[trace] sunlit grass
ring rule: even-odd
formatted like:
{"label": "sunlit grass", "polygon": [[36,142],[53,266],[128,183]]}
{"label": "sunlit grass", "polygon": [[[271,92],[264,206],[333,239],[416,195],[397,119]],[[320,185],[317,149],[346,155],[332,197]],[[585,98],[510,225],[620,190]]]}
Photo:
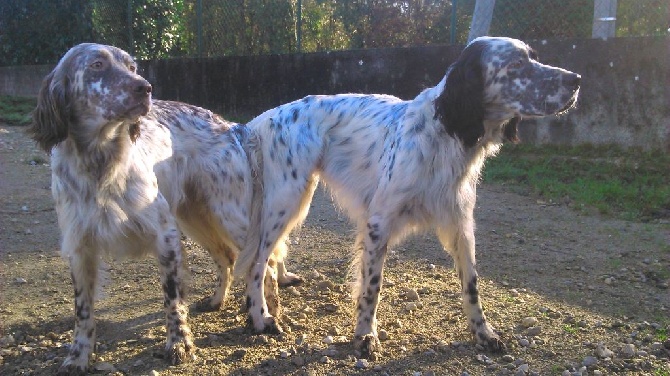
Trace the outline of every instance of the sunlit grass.
{"label": "sunlit grass", "polygon": [[551,202],[569,205],[576,208],[594,209],[603,214],[626,219],[645,221],[670,217],[670,175],[667,170],[670,165],[670,155],[659,151],[649,152],[638,150],[626,150],[616,147],[602,147],[586,146],[574,147],[556,146],[508,145],[503,148],[499,155],[488,162],[483,175],[484,182],[499,182],[514,185]]}

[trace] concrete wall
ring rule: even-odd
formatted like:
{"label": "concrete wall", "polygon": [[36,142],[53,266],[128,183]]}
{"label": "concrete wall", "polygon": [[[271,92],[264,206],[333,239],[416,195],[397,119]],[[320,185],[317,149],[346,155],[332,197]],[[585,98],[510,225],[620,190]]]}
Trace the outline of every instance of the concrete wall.
{"label": "concrete wall", "polygon": [[[274,106],[311,94],[330,94],[347,92],[392,94],[409,100],[423,89],[438,84],[449,64],[456,59],[463,46],[438,46],[429,47],[345,51],[326,53],[197,59],[187,58],[140,62],[140,71],[154,86],[154,96],[158,98],[184,101],[212,109],[236,120],[246,119]],[[565,116],[523,121],[520,127],[523,142],[571,144],[618,144],[623,146],[670,151],[670,37],[651,38],[615,38],[607,40],[587,39],[556,41],[534,41],[530,43],[539,53],[542,62],[575,71],[583,76],[583,86],[577,108]],[[50,70],[51,66],[26,66],[22,67],[0,67],[0,94],[36,95],[42,77]]]}
{"label": "concrete wall", "polygon": [[39,65],[34,65],[30,66],[20,66],[0,67],[0,95],[31,96],[37,96],[43,78],[52,70],[53,66]]}

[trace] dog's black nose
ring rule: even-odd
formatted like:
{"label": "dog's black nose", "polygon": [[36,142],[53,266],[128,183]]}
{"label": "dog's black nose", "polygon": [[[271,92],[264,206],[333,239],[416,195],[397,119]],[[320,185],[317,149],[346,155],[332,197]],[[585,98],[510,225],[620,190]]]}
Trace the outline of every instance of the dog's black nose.
{"label": "dog's black nose", "polygon": [[150,94],[152,91],[152,85],[147,82],[148,81],[144,81],[139,83],[138,84],[133,91],[138,94]]}
{"label": "dog's black nose", "polygon": [[565,76],[564,77],[564,83],[566,86],[575,87],[579,87],[579,86],[581,82],[581,75],[575,73],[571,73]]}

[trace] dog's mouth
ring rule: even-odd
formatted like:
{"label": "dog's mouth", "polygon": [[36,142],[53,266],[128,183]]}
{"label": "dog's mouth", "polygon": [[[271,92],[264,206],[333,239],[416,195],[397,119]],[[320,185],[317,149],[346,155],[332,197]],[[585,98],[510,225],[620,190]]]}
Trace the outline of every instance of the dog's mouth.
{"label": "dog's mouth", "polygon": [[525,118],[536,118],[548,116],[553,115],[562,115],[570,110],[575,107],[578,98],[579,86],[566,101],[562,103],[561,107],[558,107],[559,103],[553,102],[546,102],[542,105],[525,111],[519,111],[514,115],[521,116]]}
{"label": "dog's mouth", "polygon": [[577,87],[573,94],[564,107],[560,109],[557,113],[557,115],[563,114],[564,113],[575,107],[575,105],[577,101],[579,91],[579,87]]}
{"label": "dog's mouth", "polygon": [[135,104],[130,106],[126,112],[126,117],[134,120],[140,117],[148,114],[151,108],[151,99],[152,98],[148,97]]}

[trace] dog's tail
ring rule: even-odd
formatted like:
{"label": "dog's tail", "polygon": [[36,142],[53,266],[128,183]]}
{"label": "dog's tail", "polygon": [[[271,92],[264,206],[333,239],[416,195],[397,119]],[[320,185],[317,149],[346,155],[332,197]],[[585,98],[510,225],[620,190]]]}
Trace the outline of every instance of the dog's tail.
{"label": "dog's tail", "polygon": [[234,275],[238,277],[245,277],[256,258],[260,248],[263,204],[263,158],[261,138],[255,131],[247,128],[248,136],[243,144],[247,157],[252,178],[252,202],[246,241],[242,248],[238,258],[235,264]]}

